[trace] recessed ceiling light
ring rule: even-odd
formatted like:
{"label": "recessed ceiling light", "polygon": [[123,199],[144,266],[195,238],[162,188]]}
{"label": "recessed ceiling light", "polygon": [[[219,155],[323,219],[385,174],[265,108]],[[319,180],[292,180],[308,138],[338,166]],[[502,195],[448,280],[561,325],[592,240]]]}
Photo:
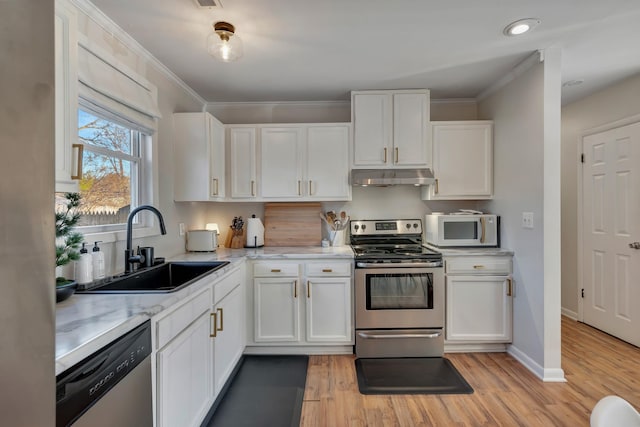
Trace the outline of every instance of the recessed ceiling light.
{"label": "recessed ceiling light", "polygon": [[583,79],[573,79],[575,80],[570,80],[563,83],[562,86],[563,87],[568,87],[580,85],[580,84],[584,83],[585,80]]}
{"label": "recessed ceiling light", "polygon": [[503,34],[507,36],[514,36],[523,34],[531,30],[541,23],[540,19],[532,18],[527,18],[516,21],[506,26],[503,31]]}

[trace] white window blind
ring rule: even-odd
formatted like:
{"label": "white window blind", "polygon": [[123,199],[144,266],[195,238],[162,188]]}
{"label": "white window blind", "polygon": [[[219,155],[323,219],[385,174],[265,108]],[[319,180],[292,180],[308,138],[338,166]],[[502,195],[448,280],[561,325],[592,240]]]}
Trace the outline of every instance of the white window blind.
{"label": "white window blind", "polygon": [[157,130],[156,119],[161,117],[157,102],[157,88],[145,79],[123,65],[119,64],[117,60],[99,48],[86,41],[80,41],[78,52],[78,66],[79,96],[85,100],[97,106],[115,113],[151,131]]}

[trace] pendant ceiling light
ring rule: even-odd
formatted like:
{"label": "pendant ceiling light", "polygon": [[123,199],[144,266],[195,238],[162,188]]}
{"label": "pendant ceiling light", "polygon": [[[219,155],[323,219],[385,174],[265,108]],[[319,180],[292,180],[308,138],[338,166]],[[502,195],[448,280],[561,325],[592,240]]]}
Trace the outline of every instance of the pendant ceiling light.
{"label": "pendant ceiling light", "polygon": [[231,62],[241,57],[243,53],[243,48],[241,39],[235,34],[235,28],[231,23],[220,21],[213,24],[214,33],[210,34],[207,41],[208,51],[211,55],[223,62]]}

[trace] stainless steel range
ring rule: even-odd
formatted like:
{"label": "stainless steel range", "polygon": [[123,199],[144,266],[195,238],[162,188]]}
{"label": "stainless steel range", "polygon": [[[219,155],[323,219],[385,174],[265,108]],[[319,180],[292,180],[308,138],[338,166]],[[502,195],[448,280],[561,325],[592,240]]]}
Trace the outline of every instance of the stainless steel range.
{"label": "stainless steel range", "polygon": [[350,242],[355,254],[355,269],[356,355],[363,358],[382,357],[442,357],[444,348],[444,276],[442,266],[442,255],[422,246],[422,221],[418,219],[406,220],[352,220],[350,224]]}

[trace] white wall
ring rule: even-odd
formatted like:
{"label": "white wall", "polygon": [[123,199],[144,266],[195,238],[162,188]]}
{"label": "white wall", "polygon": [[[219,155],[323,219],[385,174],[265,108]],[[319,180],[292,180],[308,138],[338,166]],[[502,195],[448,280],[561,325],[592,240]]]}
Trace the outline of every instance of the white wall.
{"label": "white wall", "polygon": [[634,76],[562,108],[562,259],[563,263],[562,278],[562,307],[565,314],[574,317],[578,315],[578,270],[577,260],[579,247],[577,247],[578,237],[577,221],[578,215],[578,198],[579,158],[581,151],[581,134],[587,130],[632,116],[640,114],[640,74]]}
{"label": "white wall", "polygon": [[[544,63],[535,63],[478,103],[479,119],[494,119],[494,199],[486,204],[487,210],[501,214],[502,246],[514,250],[514,316],[513,343],[509,351],[541,378],[545,378],[547,369],[559,369],[559,327],[560,315],[558,303],[555,331],[548,331],[558,342],[550,346],[550,351],[557,352],[557,357],[550,359],[554,365],[544,364],[549,355],[545,355],[545,315],[545,281],[552,279],[545,276],[545,261],[552,253],[544,253],[549,248],[553,251],[553,241],[545,241],[545,210],[554,206],[545,207],[545,190],[552,182],[545,182],[545,150],[552,140],[545,142],[545,137],[556,128],[558,133],[555,145],[559,145],[559,89],[559,57],[551,67],[557,72],[545,71]],[[525,229],[521,227],[522,212],[533,212],[535,229]],[[557,86],[558,96],[552,98],[550,88],[545,88],[545,79]],[[558,277],[556,282],[549,283],[549,287],[556,286],[559,300],[559,269],[555,273]],[[555,120],[544,113],[547,107],[556,112]],[[559,188],[559,162],[556,181]],[[559,256],[559,236],[557,236],[558,250],[555,256]],[[559,200],[555,202],[559,213]],[[556,371],[550,375],[563,375]]]}
{"label": "white wall", "polygon": [[[154,195],[153,205],[158,208],[163,215],[167,230],[167,235],[159,235],[142,239],[134,239],[134,247],[138,245],[155,246],[155,255],[168,257],[184,252],[184,237],[179,235],[178,226],[181,222],[187,224],[198,222],[198,218],[204,216],[205,206],[197,204],[176,204],[173,200],[173,140],[179,136],[174,135],[172,116],[174,112],[192,112],[203,111],[205,102],[194,93],[153,58],[132,39],[92,5],[83,0],[72,1],[79,8],[78,25],[79,31],[127,66],[143,76],[158,88],[158,103],[162,116],[158,123],[158,129],[153,138],[154,175],[157,180],[157,190]],[[127,243],[122,240],[118,242],[101,244],[105,255],[107,274],[114,274],[124,270],[124,251]]]}

